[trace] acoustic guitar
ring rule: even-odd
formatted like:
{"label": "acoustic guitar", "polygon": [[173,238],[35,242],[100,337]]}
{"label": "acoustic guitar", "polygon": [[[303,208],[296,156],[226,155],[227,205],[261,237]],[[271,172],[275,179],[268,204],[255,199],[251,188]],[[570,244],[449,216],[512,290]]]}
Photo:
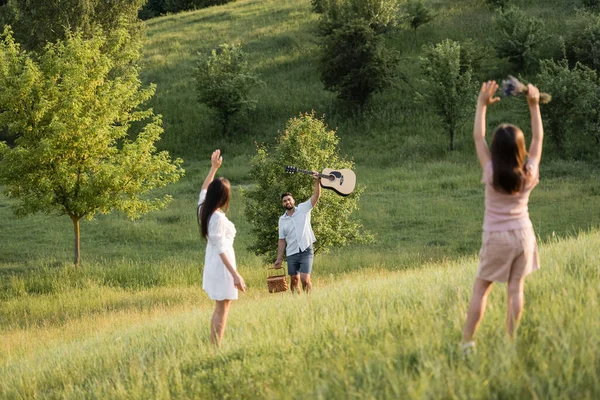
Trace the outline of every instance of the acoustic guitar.
{"label": "acoustic guitar", "polygon": [[[352,170],[346,169],[335,170],[326,168],[319,174],[321,187],[332,190],[342,196],[347,196],[354,191],[356,183],[356,178],[355,174]],[[304,170],[291,166],[287,166],[285,170],[288,173],[302,173],[312,175],[312,171]]]}

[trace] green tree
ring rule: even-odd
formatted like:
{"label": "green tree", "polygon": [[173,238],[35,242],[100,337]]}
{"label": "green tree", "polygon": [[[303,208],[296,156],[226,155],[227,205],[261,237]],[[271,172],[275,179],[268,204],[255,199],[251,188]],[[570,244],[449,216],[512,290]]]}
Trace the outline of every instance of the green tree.
{"label": "green tree", "polygon": [[595,16],[586,21],[583,17],[578,19],[577,27],[568,36],[566,42],[566,55],[573,66],[577,61],[595,70],[600,70],[600,18]]}
{"label": "green tree", "polygon": [[573,143],[575,147],[580,140],[573,138],[569,139],[568,133],[572,131],[573,135],[589,133],[593,134],[597,139],[599,106],[598,101],[598,78],[595,71],[579,63],[572,68],[569,67],[567,60],[558,61],[550,60],[543,60],[540,71],[536,78],[536,83],[546,92],[552,94],[552,101],[543,107],[545,132],[558,151],[559,155],[563,157],[567,155],[567,142]]}
{"label": "green tree", "polygon": [[441,120],[449,137],[449,149],[454,151],[454,138],[462,120],[471,108],[470,106],[473,100],[476,89],[472,79],[472,69],[467,60],[461,60],[461,45],[456,41],[446,40],[435,45],[429,46],[424,46],[424,54],[421,58],[421,65],[426,79],[423,83],[423,95],[429,105],[431,105]]}
{"label": "green tree", "polygon": [[422,0],[410,0],[407,4],[405,8],[406,10],[406,14],[405,18],[408,22],[411,28],[416,32],[419,27],[433,20],[434,16],[431,9],[424,4]]}
{"label": "green tree", "polygon": [[248,65],[245,54],[240,47],[236,45],[223,44],[219,46],[219,51],[213,49],[210,55],[200,54],[200,59],[197,66],[195,77],[199,101],[214,109],[217,113],[222,124],[224,136],[228,134],[230,119],[242,110],[253,110],[256,106],[256,100],[251,99],[250,95],[252,90],[263,83]]}
{"label": "green tree", "polygon": [[487,4],[493,7],[500,8],[502,12],[503,11],[504,11],[507,6],[509,6],[512,1],[510,0],[486,0]]}
{"label": "green tree", "polygon": [[326,90],[336,93],[339,99],[343,100],[353,108],[363,109],[373,94],[395,85],[399,74],[398,68],[399,60],[398,53],[385,47],[384,42],[380,35],[376,34],[365,20],[353,20],[336,30],[324,40],[323,51],[321,62],[321,79]]}
{"label": "green tree", "polygon": [[[337,169],[352,168],[353,163],[340,156],[338,148],[339,139],[335,132],[327,128],[323,120],[315,117],[314,113],[301,115],[288,121],[285,131],[279,134],[277,144],[270,150],[263,146],[258,147],[257,154],[252,160],[250,174],[257,186],[244,192],[244,196],[247,200],[245,215],[252,225],[254,241],[249,248],[258,255],[264,255],[267,262],[273,262],[277,256],[278,220],[284,211],[280,201],[282,193],[290,191],[298,202],[306,200],[311,196],[314,185],[311,177],[303,174],[288,175],[285,171],[285,166],[290,165],[305,169],[320,171],[327,167]],[[372,242],[372,236],[362,230],[362,225],[352,215],[358,208],[359,197],[365,188],[359,185],[349,197],[342,197],[328,190],[323,190],[319,204],[312,213],[312,224],[317,240],[315,247],[316,252],[326,251],[336,246],[341,246],[354,242]]]}
{"label": "green tree", "polygon": [[535,70],[538,63],[540,48],[548,36],[544,31],[544,25],[543,21],[537,18],[528,16],[528,14],[516,7],[512,7],[498,14],[494,21],[497,32],[496,38],[494,39],[493,44],[499,58],[506,58],[515,65],[518,71]]}
{"label": "green tree", "polygon": [[113,0],[109,1],[101,0],[9,0],[8,5],[12,15],[8,22],[14,28],[14,38],[28,50],[42,51],[47,42],[55,42],[66,38],[69,33],[82,32],[84,37],[88,38],[97,32],[99,26],[106,37],[112,31],[119,29],[127,29],[130,37],[141,40],[141,25],[137,16],[140,9],[146,0]]}
{"label": "green tree", "polygon": [[326,36],[349,22],[353,20],[361,19],[367,22],[368,25],[378,33],[382,33],[388,30],[397,24],[398,20],[399,6],[400,0],[318,0],[313,3],[313,8],[323,9],[320,25],[323,36]]}
{"label": "green tree", "polygon": [[[79,228],[81,218],[91,219],[97,214],[119,210],[134,218],[145,212],[162,208],[171,200],[169,195],[148,199],[147,192],[178,180],[183,174],[180,159],[172,161],[168,153],[156,151],[155,144],[162,132],[160,117],[153,114],[152,110],[139,108],[154,94],[155,86],[143,89],[136,73],[113,78],[112,73],[119,64],[101,51],[107,42],[101,34],[95,34],[93,39],[84,40],[81,34],[67,35],[67,39],[48,45],[38,57],[22,50],[6,29],[0,42],[0,122],[17,138],[13,147],[0,142],[0,184],[4,184],[7,197],[19,199],[15,211],[18,216],[39,212],[69,216],[73,223],[75,234],[75,265],[80,263]],[[130,139],[134,122],[142,129],[135,139]],[[112,44],[123,43],[113,38]]]}

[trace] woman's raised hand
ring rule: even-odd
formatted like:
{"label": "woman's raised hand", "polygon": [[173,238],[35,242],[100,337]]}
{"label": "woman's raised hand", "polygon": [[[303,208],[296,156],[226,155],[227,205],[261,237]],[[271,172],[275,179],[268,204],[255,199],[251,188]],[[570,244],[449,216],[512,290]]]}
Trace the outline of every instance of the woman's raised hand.
{"label": "woman's raised hand", "polygon": [[211,156],[211,162],[212,168],[216,170],[217,169],[221,166],[222,162],[222,156],[220,156],[220,150],[218,149],[214,151]]}
{"label": "woman's raised hand", "polygon": [[535,106],[539,104],[540,97],[540,93],[538,89],[538,88],[531,84],[528,84],[527,99],[529,106]]}
{"label": "woman's raised hand", "polygon": [[500,101],[500,97],[495,96],[496,92],[498,88],[498,84],[494,81],[488,81],[483,83],[480,92],[478,99],[478,106],[487,106]]}

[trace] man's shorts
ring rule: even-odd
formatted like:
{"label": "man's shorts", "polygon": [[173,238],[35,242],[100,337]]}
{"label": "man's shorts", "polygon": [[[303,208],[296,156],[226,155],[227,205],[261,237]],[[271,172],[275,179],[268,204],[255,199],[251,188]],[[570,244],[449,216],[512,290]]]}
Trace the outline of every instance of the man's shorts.
{"label": "man's shorts", "polygon": [[305,249],[305,250],[287,257],[288,270],[288,274],[291,276],[297,275],[298,272],[307,274],[311,274],[314,255],[313,251],[312,246]]}

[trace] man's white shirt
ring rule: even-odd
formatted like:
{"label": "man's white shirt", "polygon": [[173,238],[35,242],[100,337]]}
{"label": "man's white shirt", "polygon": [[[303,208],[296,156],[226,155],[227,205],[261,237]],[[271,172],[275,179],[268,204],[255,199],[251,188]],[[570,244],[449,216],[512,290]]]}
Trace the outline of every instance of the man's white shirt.
{"label": "man's white shirt", "polygon": [[289,256],[305,250],[313,244],[316,240],[311,225],[311,212],[313,207],[310,199],[296,206],[294,212],[291,217],[286,212],[279,218],[279,239],[286,239],[286,255]]}

